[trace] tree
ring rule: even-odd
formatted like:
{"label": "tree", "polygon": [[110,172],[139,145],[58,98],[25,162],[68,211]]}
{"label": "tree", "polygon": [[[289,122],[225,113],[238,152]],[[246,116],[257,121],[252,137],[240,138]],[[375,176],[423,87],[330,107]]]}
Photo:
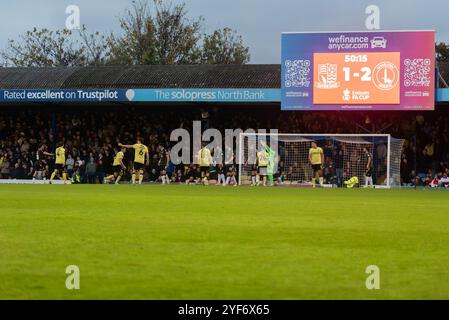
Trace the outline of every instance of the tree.
{"label": "tree", "polygon": [[436,55],[436,60],[440,62],[447,61],[449,61],[449,45],[448,45],[443,42],[439,42],[441,43],[437,43],[435,47]]}
{"label": "tree", "polygon": [[141,0],[137,1],[133,1],[132,8],[126,10],[125,17],[120,19],[120,25],[124,35],[118,37],[111,35],[109,40],[111,47],[111,56],[110,63],[115,64],[187,64],[198,63],[200,60],[199,44],[201,37],[200,30],[203,19],[201,17],[195,20],[189,20],[187,17],[187,11],[184,4],[179,4],[174,6],[170,3],[165,3],[159,0],[153,0],[152,7],[149,4],[148,0]]}
{"label": "tree", "polygon": [[84,60],[86,63],[86,65],[95,66],[104,65],[109,61],[110,57],[110,53],[109,44],[106,37],[98,32],[88,33],[84,25],[79,34],[81,40],[82,46],[84,53]]}
{"label": "tree", "polygon": [[203,43],[202,58],[202,63],[217,64],[244,64],[249,62],[250,57],[249,52],[249,48],[244,46],[242,37],[240,36],[234,31],[229,28],[223,28],[225,29],[215,31],[210,35],[205,35]]}
{"label": "tree", "polygon": [[185,8],[185,4],[177,5],[172,8],[171,4],[164,5],[159,1],[155,1],[156,6],[155,25],[156,29],[155,31],[156,35],[155,39],[156,45],[156,55],[160,64],[178,64],[199,63],[200,54],[198,44],[201,38],[200,30],[203,19],[202,17],[195,20],[189,20],[187,17],[187,12]]}
{"label": "tree", "polygon": [[74,42],[67,37],[72,34],[69,30],[55,31],[51,31],[47,29],[39,29],[34,28],[32,31],[28,31],[23,35],[20,36],[21,42],[13,40],[8,40],[9,48],[2,52],[2,58],[9,64],[21,67],[40,67],[66,65],[70,66],[82,64],[81,49],[75,49]]}
{"label": "tree", "polygon": [[162,64],[230,63],[235,64],[248,63],[250,58],[248,47],[244,46],[242,37],[229,28],[214,31],[210,35],[202,33],[204,19],[200,17],[193,19],[189,19],[185,3],[176,5],[160,0],[135,0],[119,21],[121,32],[105,36],[97,32],[89,33],[85,27],[78,33],[66,29],[53,31],[46,29],[34,29],[20,36],[18,40],[9,40],[8,47],[0,53],[4,65],[29,67],[62,66],[119,65]]}
{"label": "tree", "polygon": [[104,64],[107,58],[107,48],[106,39],[98,33],[89,34],[84,26],[75,36],[72,31],[67,29],[52,31],[45,28],[41,29],[34,28],[19,37],[21,41],[11,40],[8,41],[8,48],[0,53],[5,66],[31,67],[66,66],[75,66],[98,65]]}
{"label": "tree", "polygon": [[120,26],[123,32],[123,36],[118,37],[111,33],[108,39],[111,55],[110,59],[107,63],[114,64],[132,65],[139,64],[153,64],[157,63],[155,56],[156,49],[155,44],[155,27],[150,15],[149,10],[148,3],[142,1],[134,2],[131,8],[126,10],[124,17],[119,19]]}

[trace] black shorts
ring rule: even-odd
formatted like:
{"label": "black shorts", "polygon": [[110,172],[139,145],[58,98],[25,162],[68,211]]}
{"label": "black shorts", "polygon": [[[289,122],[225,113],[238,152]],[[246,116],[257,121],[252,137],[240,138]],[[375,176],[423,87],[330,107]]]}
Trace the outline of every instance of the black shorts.
{"label": "black shorts", "polygon": [[144,170],[145,166],[144,164],[138,162],[134,162],[133,168],[135,169],[133,170]]}
{"label": "black shorts", "polygon": [[320,164],[312,164],[312,168],[314,173],[315,173],[321,170],[322,169],[322,165]]}
{"label": "black shorts", "polygon": [[251,169],[251,175],[253,176],[257,175],[258,171],[258,167],[257,166],[253,166]]}
{"label": "black shorts", "polygon": [[189,172],[187,176],[187,179],[190,180],[194,179],[199,178],[199,177],[196,171],[191,171],[193,172]]}
{"label": "black shorts", "polygon": [[114,173],[117,173],[119,175],[123,175],[124,171],[121,165],[117,165],[113,167],[114,169]]}
{"label": "black shorts", "polygon": [[235,167],[233,166],[235,165],[226,165],[225,167],[225,171],[227,176],[231,176],[235,175],[236,171]]}
{"label": "black shorts", "polygon": [[167,169],[166,170],[167,166],[165,165],[160,165],[159,167],[159,171],[162,172],[162,171],[166,171]]}
{"label": "black shorts", "polygon": [[210,171],[210,166],[200,166],[200,172],[203,173],[209,173]]}
{"label": "black shorts", "polygon": [[259,165],[258,170],[260,176],[264,176],[268,175],[267,170],[267,166],[260,166]]}
{"label": "black shorts", "polygon": [[59,171],[64,172],[65,170],[65,165],[63,164],[55,164],[55,169]]}

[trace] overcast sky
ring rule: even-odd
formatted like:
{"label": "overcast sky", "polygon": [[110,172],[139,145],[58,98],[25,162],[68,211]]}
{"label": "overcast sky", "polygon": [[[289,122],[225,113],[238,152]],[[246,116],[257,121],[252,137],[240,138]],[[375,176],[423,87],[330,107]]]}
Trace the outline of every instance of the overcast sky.
{"label": "overcast sky", "polygon": [[[237,30],[243,37],[251,52],[251,63],[280,63],[280,34],[284,31],[326,31],[331,30],[344,31],[365,30],[365,7],[370,4],[379,5],[381,12],[381,29],[386,30],[417,29],[435,29],[437,33],[437,41],[449,42],[449,0],[284,0],[190,0],[182,1],[174,0],[175,3],[186,2],[190,17],[204,16],[206,33],[217,28],[230,27]],[[5,48],[8,39],[15,39],[22,33],[34,27],[55,29],[64,27],[66,18],[65,9],[70,4],[78,5],[81,11],[81,23],[86,25],[91,31],[109,32],[118,30],[117,18],[122,15],[125,8],[130,5],[131,0],[19,0],[9,1],[3,0],[0,12],[0,49]]]}

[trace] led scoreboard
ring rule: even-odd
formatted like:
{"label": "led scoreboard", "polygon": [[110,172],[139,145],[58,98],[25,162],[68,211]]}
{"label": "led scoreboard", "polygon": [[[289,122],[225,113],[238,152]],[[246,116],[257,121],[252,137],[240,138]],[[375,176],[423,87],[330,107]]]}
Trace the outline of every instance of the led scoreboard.
{"label": "led scoreboard", "polygon": [[399,83],[400,57],[400,53],[367,53],[353,54],[337,53],[333,54],[323,53],[315,53],[313,58],[314,64],[314,72],[313,103],[318,105],[323,104],[400,104],[400,87]]}
{"label": "led scoreboard", "polygon": [[283,110],[433,110],[435,98],[435,75],[434,46],[435,36],[433,31],[395,31],[391,32],[310,33],[283,33],[282,38],[282,81],[281,104]]}

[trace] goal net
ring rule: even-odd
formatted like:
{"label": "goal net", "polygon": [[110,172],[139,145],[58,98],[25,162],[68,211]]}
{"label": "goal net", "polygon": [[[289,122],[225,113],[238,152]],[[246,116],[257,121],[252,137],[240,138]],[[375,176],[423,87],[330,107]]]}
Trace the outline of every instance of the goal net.
{"label": "goal net", "polygon": [[[367,175],[372,177],[374,187],[385,187],[400,186],[400,169],[403,140],[394,138],[387,134],[305,134],[263,133],[241,133],[239,137],[238,146],[239,185],[249,184],[253,181],[252,176],[256,175],[257,169],[257,152],[263,149],[270,150],[271,156],[271,165],[275,183],[279,185],[310,185],[314,182],[313,171],[309,158],[309,152],[313,140],[323,151],[324,159],[321,172],[324,179],[324,186],[343,187],[345,181],[353,177],[357,177],[359,186],[365,186]],[[366,173],[370,167],[370,173]]]}

